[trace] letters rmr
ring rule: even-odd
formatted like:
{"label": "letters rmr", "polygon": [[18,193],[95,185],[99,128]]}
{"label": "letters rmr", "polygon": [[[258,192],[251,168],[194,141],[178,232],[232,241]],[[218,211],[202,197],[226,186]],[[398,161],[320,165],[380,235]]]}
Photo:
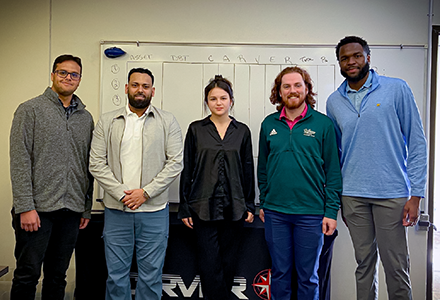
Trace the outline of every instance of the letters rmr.
{"label": "letters rmr", "polygon": [[[184,298],[189,298],[193,295],[196,290],[198,290],[199,298],[203,298],[199,274],[198,274],[187,288],[180,275],[168,274],[163,274],[162,280],[163,282],[163,292],[170,297],[179,297],[175,291],[179,288]],[[246,278],[242,277],[234,277],[234,286],[232,287],[232,291],[238,299],[249,299],[244,294],[246,287]]]}

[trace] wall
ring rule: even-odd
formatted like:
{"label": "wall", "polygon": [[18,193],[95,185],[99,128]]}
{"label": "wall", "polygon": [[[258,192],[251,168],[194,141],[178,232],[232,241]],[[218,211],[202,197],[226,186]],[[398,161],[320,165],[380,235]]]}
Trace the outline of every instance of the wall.
{"label": "wall", "polygon": [[[100,40],[133,40],[167,42],[260,43],[303,44],[336,44],[343,36],[352,34],[362,36],[371,44],[428,44],[428,0],[369,0],[310,0],[306,1],[274,0],[270,1],[260,0],[253,1],[233,0],[214,1],[210,0],[179,0],[161,1],[143,0],[109,1],[26,0],[12,1],[0,0],[0,80],[0,141],[0,167],[3,171],[0,176],[0,186],[3,198],[0,202],[0,225],[3,229],[0,234],[0,265],[9,265],[12,270],[15,263],[13,256],[14,238],[10,223],[11,193],[9,173],[8,137],[13,114],[18,104],[41,93],[50,82],[50,68],[55,56],[69,52],[82,58],[84,75],[78,92],[97,121],[99,109],[99,70]],[[354,260],[349,239],[345,227],[340,223],[341,235],[337,242],[333,271],[334,275],[333,288],[334,299],[354,299]],[[419,300],[424,296],[423,246],[410,249],[422,260],[413,262],[413,283]],[[425,245],[424,238],[409,232],[415,244]],[[434,23],[440,23],[440,13],[434,16]],[[439,0],[435,0],[434,9],[440,11]],[[11,280],[11,272],[2,280]],[[381,299],[385,299],[385,292],[381,290]]]}
{"label": "wall", "polygon": [[[50,71],[49,67],[51,59],[50,54],[50,1],[11,1],[10,3],[0,0],[0,63],[1,67],[0,78],[0,101],[1,105],[0,114],[0,170],[2,170],[0,177],[0,188],[2,195],[0,202],[0,228],[2,228],[0,235],[0,265],[8,265],[12,271],[15,265],[15,261],[13,257],[13,249],[15,241],[11,224],[10,209],[11,211],[12,196],[9,175],[9,134],[13,113],[20,102],[42,93],[50,81]],[[11,285],[3,280],[11,280],[11,272],[0,281],[0,299],[7,299],[5,289]]]}

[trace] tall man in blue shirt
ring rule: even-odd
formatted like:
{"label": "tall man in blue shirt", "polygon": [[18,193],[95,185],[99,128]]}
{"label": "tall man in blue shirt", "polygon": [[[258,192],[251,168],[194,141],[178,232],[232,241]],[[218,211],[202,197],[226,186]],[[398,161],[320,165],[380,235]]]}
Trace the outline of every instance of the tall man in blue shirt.
{"label": "tall man in blue shirt", "polygon": [[370,50],[366,41],[359,37],[349,36],[341,40],[336,48],[336,54],[342,74],[346,79],[327,101],[327,114],[334,122],[340,154],[343,182],[342,213],[351,235],[358,267],[356,271],[357,299],[378,299],[378,281],[377,272],[379,253],[385,272],[389,299],[412,299],[411,285],[409,273],[410,269],[406,227],[415,225],[419,216],[419,203],[425,192],[427,165],[427,148],[420,115],[410,88],[403,80],[381,76],[369,68]]}

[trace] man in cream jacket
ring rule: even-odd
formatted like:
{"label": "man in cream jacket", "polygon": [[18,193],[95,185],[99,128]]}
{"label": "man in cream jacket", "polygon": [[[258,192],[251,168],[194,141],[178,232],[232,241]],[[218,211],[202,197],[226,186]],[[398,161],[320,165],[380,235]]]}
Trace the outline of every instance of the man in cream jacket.
{"label": "man in cream jacket", "polygon": [[183,145],[180,127],[172,114],[150,105],[154,92],[154,75],[147,69],[137,68],[130,71],[125,89],[129,102],[126,107],[102,115],[93,133],[90,158],[90,171],[104,190],[105,218],[104,235],[105,251],[108,273],[106,292],[106,299],[131,299],[131,291],[129,275],[134,250],[135,250],[138,269],[138,278],[136,290],[136,299],[160,299],[162,291],[162,269],[164,262],[169,228],[168,205],[168,188],[182,170]]}

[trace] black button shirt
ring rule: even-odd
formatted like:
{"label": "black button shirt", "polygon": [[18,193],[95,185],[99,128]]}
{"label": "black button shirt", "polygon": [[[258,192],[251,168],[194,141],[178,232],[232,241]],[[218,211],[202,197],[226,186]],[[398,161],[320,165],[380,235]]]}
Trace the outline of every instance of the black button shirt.
{"label": "black button shirt", "polygon": [[180,195],[179,218],[191,217],[191,212],[195,213],[203,221],[230,220],[236,221],[241,219],[247,211],[254,212],[255,185],[253,156],[250,130],[246,125],[237,121],[233,117],[222,140],[214,124],[209,116],[204,119],[190,123],[186,137],[184,151],[184,168],[181,175],[180,184]]}

